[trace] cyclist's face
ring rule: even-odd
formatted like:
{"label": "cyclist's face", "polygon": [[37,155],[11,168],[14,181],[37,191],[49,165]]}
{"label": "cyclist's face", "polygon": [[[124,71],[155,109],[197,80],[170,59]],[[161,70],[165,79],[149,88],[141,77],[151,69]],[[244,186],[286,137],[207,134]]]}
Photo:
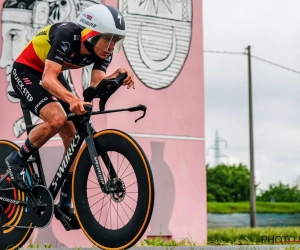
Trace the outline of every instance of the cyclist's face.
{"label": "cyclist's face", "polygon": [[124,38],[125,37],[111,34],[105,34],[103,35],[102,35],[95,45],[94,48],[95,53],[101,58],[107,58],[107,57],[109,54],[119,52],[124,40]]}
{"label": "cyclist's face", "polygon": [[101,37],[95,45],[94,48],[95,53],[101,58],[105,59],[106,58],[114,51],[115,43],[116,42],[114,38],[113,40],[113,35],[108,34],[110,35],[105,35],[101,36]]}

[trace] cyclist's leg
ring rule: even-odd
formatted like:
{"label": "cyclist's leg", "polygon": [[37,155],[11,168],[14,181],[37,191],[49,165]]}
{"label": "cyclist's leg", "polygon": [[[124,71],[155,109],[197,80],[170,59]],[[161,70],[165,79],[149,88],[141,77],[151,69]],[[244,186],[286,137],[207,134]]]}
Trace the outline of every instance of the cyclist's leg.
{"label": "cyclist's leg", "polygon": [[[64,145],[65,151],[66,151],[69,146],[70,145],[74,135],[75,135],[76,130],[74,125],[72,121],[67,121],[64,125],[59,132],[59,135],[62,139]],[[72,90],[69,84],[62,73],[58,76],[58,79],[63,86],[68,90],[71,92],[72,92]],[[67,114],[71,113],[71,112],[69,108],[69,104],[68,104],[64,102],[60,102],[62,106],[66,113]]]}
{"label": "cyclist's leg", "polygon": [[[66,176],[61,189],[59,205],[60,211],[64,213],[67,218],[68,216],[68,223],[71,225],[72,229],[79,229],[80,227],[72,207],[72,201],[71,203],[72,197],[71,190],[73,174],[74,161],[67,175]],[[76,133],[76,129],[72,121],[67,121],[62,127],[59,132],[59,135],[62,139],[65,149],[65,153],[72,141],[73,137]],[[62,73],[58,77],[58,79],[65,88],[72,92],[72,90]],[[68,114],[71,113],[69,109],[69,104],[64,102],[60,102],[67,115]]]}
{"label": "cyclist's leg", "polygon": [[13,152],[6,160],[11,177],[13,181],[12,184],[17,188],[27,191],[28,187],[26,184],[26,179],[22,173],[24,173],[23,169],[28,159],[36,150],[42,146],[53,136],[57,133],[66,122],[66,114],[60,103],[47,91],[40,85],[40,81],[43,74],[22,64],[14,63],[12,71],[12,86],[22,102],[24,102],[30,111],[41,118],[44,122],[32,129],[24,144],[18,152]]}

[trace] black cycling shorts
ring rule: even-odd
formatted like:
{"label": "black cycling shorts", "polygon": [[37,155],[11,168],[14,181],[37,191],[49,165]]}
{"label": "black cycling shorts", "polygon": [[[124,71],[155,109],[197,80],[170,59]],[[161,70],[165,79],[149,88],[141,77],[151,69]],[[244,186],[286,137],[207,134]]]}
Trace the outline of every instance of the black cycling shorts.
{"label": "black cycling shorts", "polygon": [[[47,104],[53,102],[60,102],[67,115],[68,114],[71,113],[69,109],[69,104],[66,103],[58,99],[45,89],[41,86],[42,73],[31,68],[23,64],[18,63],[14,62],[11,74],[11,80],[13,88],[16,93],[23,103],[25,103],[29,110],[38,117],[41,109]],[[71,92],[72,91],[68,83],[64,77],[62,73],[60,73],[57,78],[65,88]]]}

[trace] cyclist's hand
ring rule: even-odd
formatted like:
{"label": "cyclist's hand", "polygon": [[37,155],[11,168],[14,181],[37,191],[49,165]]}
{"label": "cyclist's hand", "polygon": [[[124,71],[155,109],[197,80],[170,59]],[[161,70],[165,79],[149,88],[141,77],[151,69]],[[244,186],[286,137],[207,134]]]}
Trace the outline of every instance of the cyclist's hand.
{"label": "cyclist's hand", "polygon": [[70,111],[76,114],[77,115],[81,115],[86,113],[86,112],[83,105],[88,105],[92,106],[93,105],[89,102],[85,102],[79,99],[80,98],[75,98],[70,104]]}
{"label": "cyclist's hand", "polygon": [[134,75],[132,71],[128,69],[125,69],[121,68],[120,67],[119,72],[122,74],[126,73],[127,74],[127,78],[124,80],[123,85],[127,85],[127,89],[128,89],[132,87],[134,89],[135,89],[134,82],[135,84],[134,79]]}
{"label": "cyclist's hand", "polygon": [[129,89],[131,86],[134,90],[135,89],[134,84],[134,75],[132,71],[128,69],[122,68],[120,68],[113,73],[113,74],[106,78],[108,79],[117,77],[119,74],[123,74],[126,73],[127,75],[126,79],[124,80],[123,85],[127,85],[127,89]]}

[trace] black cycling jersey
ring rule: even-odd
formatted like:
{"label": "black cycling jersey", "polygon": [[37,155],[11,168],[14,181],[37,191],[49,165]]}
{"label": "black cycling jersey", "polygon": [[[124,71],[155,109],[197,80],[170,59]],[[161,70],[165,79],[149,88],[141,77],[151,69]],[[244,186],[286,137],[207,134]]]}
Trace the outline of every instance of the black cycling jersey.
{"label": "black cycling jersey", "polygon": [[56,62],[62,65],[62,70],[73,69],[80,68],[94,63],[93,68],[106,72],[108,66],[112,59],[112,53],[105,59],[100,58],[95,54],[80,55],[80,50],[82,37],[85,35],[82,30],[77,24],[70,22],[63,22],[50,25],[39,31],[31,41],[26,46],[19,56],[15,61],[31,67],[43,73],[46,58],[47,59]]}

